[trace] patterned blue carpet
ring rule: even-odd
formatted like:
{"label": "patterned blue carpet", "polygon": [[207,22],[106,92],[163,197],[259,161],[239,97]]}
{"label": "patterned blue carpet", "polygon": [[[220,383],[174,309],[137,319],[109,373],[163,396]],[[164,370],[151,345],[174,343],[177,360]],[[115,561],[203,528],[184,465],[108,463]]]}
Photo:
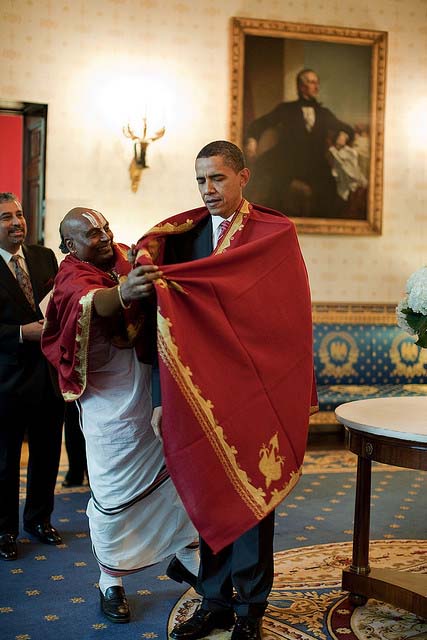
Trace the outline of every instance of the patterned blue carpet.
{"label": "patterned blue carpet", "polygon": [[[170,614],[177,615],[185,588],[164,576],[167,561],[127,578],[124,584],[132,610],[132,619],[129,625],[115,625],[104,619],[100,613],[97,583],[99,572],[91,551],[85,508],[89,495],[87,490],[60,490],[65,469],[61,467],[53,523],[63,535],[65,545],[54,547],[40,544],[26,537],[19,538],[19,561],[0,564],[0,640],[141,640],[147,638],[166,639]],[[267,639],[316,640],[366,638],[401,640],[405,638],[427,639],[427,625],[410,616],[410,633],[379,635],[367,634],[362,622],[357,635],[353,627],[343,627],[344,605],[336,609],[335,604],[342,601],[346,594],[330,587],[328,598],[316,596],[316,587],[307,577],[316,573],[310,565],[322,558],[323,568],[331,557],[344,564],[350,559],[356,471],[354,455],[339,450],[328,453],[315,451],[306,455],[303,478],[293,492],[277,511],[275,541],[277,578],[272,596]],[[418,570],[427,572],[427,549],[423,542],[412,544],[413,540],[425,541],[427,473],[375,465],[373,476],[371,538],[381,550],[386,542],[411,545],[410,553],[424,556]],[[284,597],[280,590],[286,586],[301,599],[294,607],[287,592],[285,605],[276,605]],[[303,584],[295,585],[295,575],[305,562],[307,589]],[[309,593],[316,601],[316,615],[308,614],[313,602],[306,598],[301,602],[302,592]],[[331,612],[334,605],[338,614],[338,631],[332,631]],[[339,629],[348,629],[341,636]]]}

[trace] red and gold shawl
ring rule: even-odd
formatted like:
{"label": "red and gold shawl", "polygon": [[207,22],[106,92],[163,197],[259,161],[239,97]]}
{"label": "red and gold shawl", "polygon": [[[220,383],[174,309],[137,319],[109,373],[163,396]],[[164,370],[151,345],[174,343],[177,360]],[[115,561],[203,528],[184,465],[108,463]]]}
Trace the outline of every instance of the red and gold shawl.
{"label": "red and gold shawl", "polygon": [[[118,282],[126,277],[132,267],[127,258],[127,246],[114,243],[114,261],[109,272],[104,271],[92,264],[82,261],[70,254],[62,261],[55,279],[52,295],[47,309],[41,344],[44,355],[57,370],[61,393],[66,401],[74,400],[81,396],[86,387],[88,356],[91,322],[94,310],[93,298],[97,289],[115,287]],[[118,347],[125,348],[133,345],[139,333],[143,319],[136,305],[132,305],[115,318],[108,319],[110,326],[112,343]]]}
{"label": "red and gold shawl", "polygon": [[[311,307],[308,279],[293,223],[281,214],[243,201],[222,241],[211,256],[190,262],[162,266],[163,278],[157,281],[157,339],[162,392],[164,449],[169,472],[192,520],[206,542],[217,552],[259,522],[284,499],[298,481],[305,450],[310,409],[317,403],[313,374]],[[161,265],[165,240],[169,234],[185,233],[209,214],[205,207],[174,216],[153,228],[138,243],[137,262],[142,264],[152,259]]]}

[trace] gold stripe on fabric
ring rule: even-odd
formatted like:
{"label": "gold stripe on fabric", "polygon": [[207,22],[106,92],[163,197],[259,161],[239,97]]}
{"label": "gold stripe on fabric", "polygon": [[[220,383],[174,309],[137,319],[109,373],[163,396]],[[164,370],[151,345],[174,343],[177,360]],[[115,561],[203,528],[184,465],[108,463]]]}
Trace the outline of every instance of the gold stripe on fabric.
{"label": "gold stripe on fabric", "polygon": [[84,296],[79,301],[82,306],[82,311],[78,319],[78,323],[81,329],[81,333],[76,336],[76,339],[78,346],[76,355],[79,360],[79,364],[76,369],[81,381],[81,392],[82,394],[86,387],[87,377],[88,351],[90,327],[93,309],[93,299],[95,294],[99,289],[93,289]]}
{"label": "gold stripe on fabric", "polygon": [[169,222],[162,224],[157,225],[148,230],[144,235],[146,236],[151,234],[164,233],[181,233],[190,230],[194,225],[194,220],[188,218],[184,223],[180,224],[173,224]]}
{"label": "gold stripe on fabric", "polygon": [[127,337],[128,337],[127,346],[132,346],[134,343],[140,331],[142,322],[138,322],[136,323],[129,323],[126,325]]}
{"label": "gold stripe on fabric", "polygon": [[152,257],[150,253],[147,249],[140,249],[137,253],[135,259],[136,262],[142,256],[149,258],[150,260]]}
{"label": "gold stripe on fabric", "polygon": [[312,305],[312,312],[313,322],[329,324],[337,323],[360,324],[375,324],[396,325],[396,304],[384,303],[323,303],[319,302]]}
{"label": "gold stripe on fabric", "polygon": [[[214,407],[211,401],[203,397],[201,391],[192,378],[192,372],[181,360],[178,350],[171,333],[171,323],[169,319],[164,317],[158,308],[157,320],[158,324],[158,348],[159,354],[172,376],[208,440],[233,487],[246,505],[259,520],[263,518],[284,499],[297,483],[301,474],[301,468],[292,471],[288,481],[279,489],[273,489],[268,500],[264,490],[252,484],[245,470],[240,467],[237,459],[238,451],[233,445],[228,443],[222,427],[218,423],[213,412]],[[264,446],[260,445],[260,455]]]}
{"label": "gold stripe on fabric", "polygon": [[175,281],[169,279],[163,278],[159,278],[153,282],[155,285],[160,287],[166,289],[170,288],[175,290],[186,295],[188,295],[187,291],[179,284]]}
{"label": "gold stripe on fabric", "polygon": [[76,352],[76,357],[80,363],[74,367],[79,379],[80,389],[78,393],[66,391],[62,394],[65,400],[74,400],[80,397],[86,388],[87,378],[88,350],[90,326],[93,307],[93,298],[95,294],[99,289],[93,289],[79,300],[82,306],[82,310],[77,322],[81,329],[81,333],[76,335],[76,341],[77,345]]}
{"label": "gold stripe on fabric", "polygon": [[76,393],[69,391],[67,392],[62,392],[63,399],[66,401],[68,401],[77,400],[80,396],[81,395],[80,393]]}
{"label": "gold stripe on fabric", "polygon": [[245,220],[250,213],[249,203],[247,200],[243,200],[243,202],[239,210],[233,219],[231,224],[221,241],[216,247],[212,254],[220,254],[228,249],[236,233],[241,231],[243,229]]}

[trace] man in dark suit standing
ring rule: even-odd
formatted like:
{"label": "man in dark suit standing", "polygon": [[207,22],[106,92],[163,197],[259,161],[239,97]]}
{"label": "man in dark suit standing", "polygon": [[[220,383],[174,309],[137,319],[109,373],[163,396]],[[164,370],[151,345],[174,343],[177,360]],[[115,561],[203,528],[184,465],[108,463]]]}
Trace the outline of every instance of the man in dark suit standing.
{"label": "man in dark suit standing", "polygon": [[24,529],[45,544],[61,544],[63,539],[49,521],[54,505],[54,491],[59,464],[64,407],[62,399],[56,390],[54,374],[43,355],[40,346],[43,318],[39,304],[52,288],[54,278],[58,268],[56,258],[52,250],[36,245],[24,245],[27,228],[21,204],[13,193],[0,193],[0,496],[0,560],[15,560],[17,556],[16,538],[19,532],[19,494],[21,450],[25,432],[28,438],[29,455],[27,473],[27,489],[23,517]]}
{"label": "man in dark suit standing", "polygon": [[[171,638],[178,640],[195,640],[206,637],[213,629],[234,629],[230,640],[261,640],[261,623],[273,579],[273,551],[274,511],[234,542],[215,555],[206,542],[200,537],[201,563],[197,590],[203,597],[202,607],[187,621],[176,626],[171,633]],[[200,192],[210,214],[205,216],[203,220],[187,233],[168,236],[165,245],[164,264],[177,263],[195,260],[209,256],[223,235],[225,227],[220,227],[224,220],[231,220],[235,211],[242,203],[242,188],[249,180],[249,171],[245,167],[242,153],[236,146],[226,141],[218,141],[205,146],[196,159],[196,173]],[[153,428],[160,433],[162,420],[161,394],[155,368],[154,366],[152,391],[153,397]],[[236,599],[231,598],[233,586],[237,592]],[[234,610],[238,616],[236,623]]]}
{"label": "man in dark suit standing", "polygon": [[354,140],[354,131],[349,125],[341,121],[317,100],[320,84],[317,74],[312,69],[302,69],[296,77],[298,100],[280,103],[270,112],[253,121],[246,132],[245,152],[252,169],[252,180],[244,194],[251,200],[279,210],[290,216],[329,217],[339,217],[339,204],[335,180],[328,159],[328,148],[334,143],[338,148]]}
{"label": "man in dark suit standing", "polygon": [[[261,640],[263,618],[274,576],[273,553],[274,513],[271,502],[255,517],[249,516],[241,498],[249,488],[231,480],[229,462],[237,452],[254,452],[253,463],[240,458],[235,468],[238,478],[243,473],[258,488],[264,481],[256,479],[260,469],[257,437],[263,442],[271,440],[260,435],[261,423],[269,431],[280,413],[280,431],[289,425],[293,451],[299,448],[302,461],[308,423],[309,401],[313,390],[311,314],[308,280],[293,224],[278,212],[247,202],[241,195],[251,176],[240,148],[227,141],[213,141],[200,150],[195,163],[197,184],[205,206],[173,216],[152,228],[135,248],[142,265],[149,255],[161,267],[165,286],[157,287],[158,368],[154,366],[152,427],[162,434],[167,465],[190,516],[200,533],[200,566],[197,589],[202,596],[201,607],[187,620],[176,625],[169,636],[175,640],[198,640],[206,637],[215,629],[233,629],[230,640]],[[275,364],[262,346],[262,363],[251,349],[263,339],[267,335],[276,353],[280,353],[280,373],[265,397],[265,410],[251,404],[248,399],[264,395],[257,383]],[[290,343],[298,345],[298,370],[305,371],[296,389],[290,390],[296,373],[285,374],[285,346],[291,334]],[[297,326],[292,321],[286,330],[278,312],[288,307],[285,278],[292,289],[288,296],[293,305],[301,303]],[[245,383],[233,368],[243,354]],[[271,419],[266,417],[273,395],[277,400],[277,411]],[[299,397],[305,398],[295,406],[290,396]],[[279,262],[286,267],[270,275]],[[260,263],[254,266],[253,259],[259,250]],[[278,392],[278,379],[287,381]],[[268,274],[261,282],[259,273],[263,270]],[[258,321],[262,308],[262,335]],[[273,484],[267,481],[267,492],[273,491]],[[230,459],[229,450],[227,443],[234,443]],[[232,531],[220,540],[222,531]],[[254,298],[242,298],[243,291]],[[269,388],[269,382],[262,383],[262,389]],[[230,298],[223,292],[229,286]],[[274,250],[282,258],[276,261]],[[171,295],[171,289],[183,293]]]}

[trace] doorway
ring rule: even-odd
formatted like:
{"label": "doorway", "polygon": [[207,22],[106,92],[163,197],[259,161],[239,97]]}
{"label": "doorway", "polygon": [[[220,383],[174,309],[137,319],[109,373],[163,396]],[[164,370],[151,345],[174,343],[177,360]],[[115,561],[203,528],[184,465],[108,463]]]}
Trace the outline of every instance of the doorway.
{"label": "doorway", "polygon": [[31,244],[44,244],[45,195],[46,148],[47,114],[48,108],[46,104],[23,102],[0,101],[0,137],[3,149],[7,151],[0,160],[0,191],[13,191],[21,201],[28,228],[26,243]]}

